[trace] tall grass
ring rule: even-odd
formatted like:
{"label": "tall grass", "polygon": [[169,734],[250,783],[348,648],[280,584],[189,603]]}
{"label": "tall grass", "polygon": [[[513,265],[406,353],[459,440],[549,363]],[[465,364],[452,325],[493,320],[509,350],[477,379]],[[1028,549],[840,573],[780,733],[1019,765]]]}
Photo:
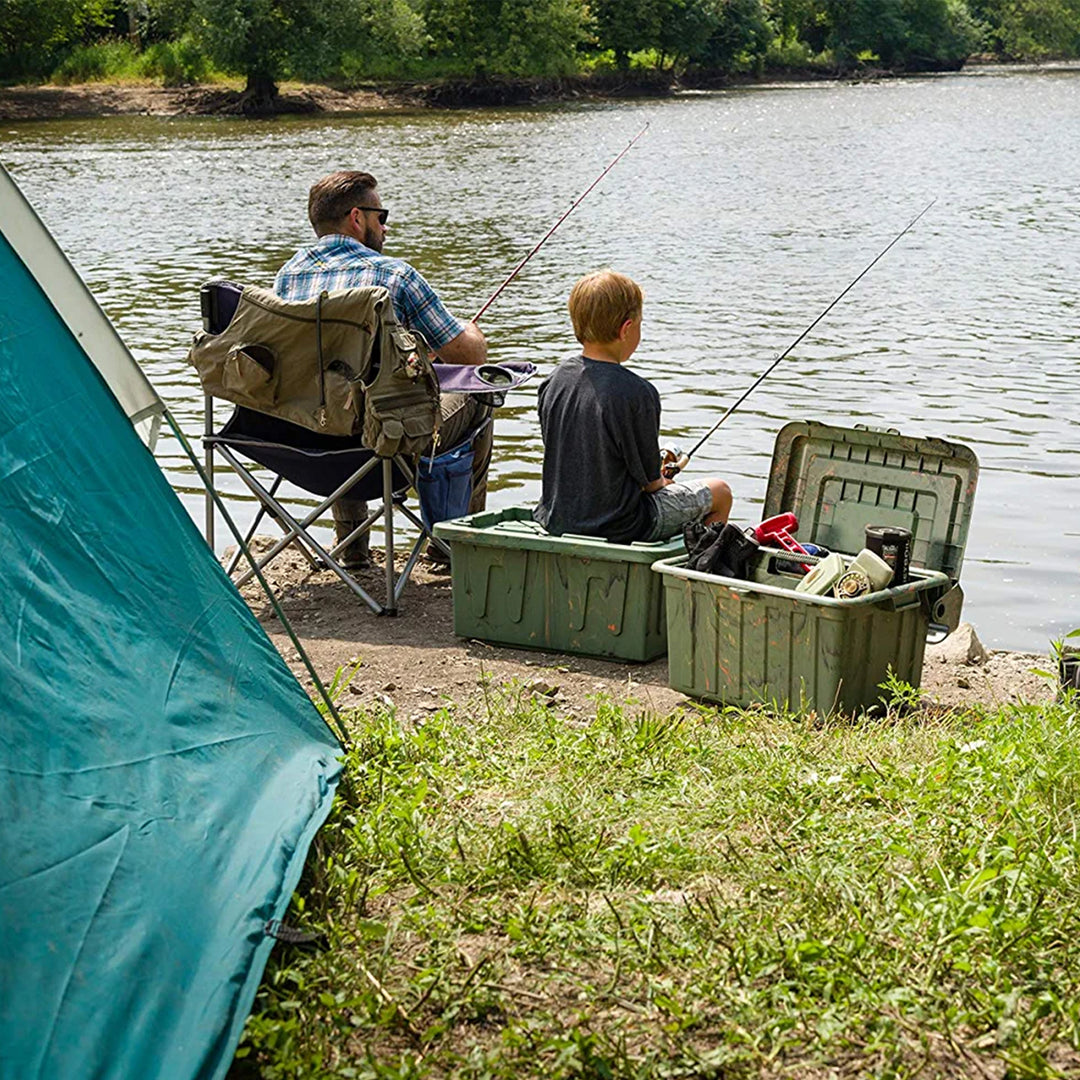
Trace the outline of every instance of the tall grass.
{"label": "tall grass", "polygon": [[709,1076],[1049,1077],[1080,1074],[1080,714],[1072,704],[847,724],[803,721],[764,713],[689,707],[669,715],[617,708],[601,697],[587,718],[565,713],[515,687],[485,686],[477,704],[447,707],[415,727],[379,710],[350,717],[355,740],[334,814],[317,838],[291,919],[326,934],[331,948],[320,953],[275,952],[231,1073],[232,1077],[638,1077]]}
{"label": "tall grass", "polygon": [[191,35],[185,35],[176,41],[155,43],[140,53],[128,40],[108,39],[88,45],[79,45],[57,68],[50,79],[54,84],[63,85],[108,81],[113,82],[132,82],[159,81],[166,86],[190,85],[219,77],[206,55]]}

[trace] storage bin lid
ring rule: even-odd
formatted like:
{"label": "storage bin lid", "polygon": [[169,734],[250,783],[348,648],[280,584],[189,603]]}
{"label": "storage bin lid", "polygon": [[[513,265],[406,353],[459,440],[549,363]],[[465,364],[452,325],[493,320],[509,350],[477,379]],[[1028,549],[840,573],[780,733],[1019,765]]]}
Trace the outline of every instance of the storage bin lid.
{"label": "storage bin lid", "polygon": [[864,427],[842,428],[811,421],[789,423],[777,434],[765,502],[765,518],[790,510],[800,522],[796,538],[845,553],[855,553],[865,546],[865,526],[897,526],[912,532],[911,565],[945,572],[954,582],[960,576],[979,471],[977,458],[969,447],[935,438],[908,438],[895,431],[872,430]]}
{"label": "storage bin lid", "polygon": [[533,551],[589,559],[651,564],[655,560],[683,553],[685,549],[681,535],[663,542],[636,541],[628,544],[611,543],[602,538],[572,534],[554,536],[533,520],[531,506],[512,506],[438,523],[434,527],[435,536],[447,542],[483,547]]}

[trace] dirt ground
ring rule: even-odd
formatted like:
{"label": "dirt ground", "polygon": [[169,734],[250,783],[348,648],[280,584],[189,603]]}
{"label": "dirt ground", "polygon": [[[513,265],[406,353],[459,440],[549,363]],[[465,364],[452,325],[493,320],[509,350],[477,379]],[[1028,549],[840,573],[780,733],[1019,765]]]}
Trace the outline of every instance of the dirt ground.
{"label": "dirt ground", "polygon": [[[35,120],[116,115],[178,116],[183,115],[228,115],[238,112],[239,91],[225,87],[207,86],[168,88],[151,85],[125,85],[88,84],[63,87],[53,86],[0,88],[0,121]],[[323,86],[286,87],[281,89],[280,104],[282,112],[362,112],[407,107],[410,103],[407,97],[384,94],[371,90],[342,91]]]}
{"label": "dirt ground", "polygon": [[[638,664],[495,646],[454,635],[450,572],[421,560],[402,596],[397,617],[376,617],[333,573],[311,571],[299,555],[289,550],[272,563],[267,577],[321,679],[328,683],[340,667],[361,664],[339,703],[346,708],[381,702],[392,703],[403,717],[415,719],[440,708],[446,697],[462,704],[478,696],[485,678],[500,682],[516,680],[530,692],[551,698],[569,714],[587,715],[595,694],[665,713],[690,700],[667,685],[667,659]],[[968,654],[982,652],[963,629],[939,646],[927,646],[922,683],[928,701],[945,706],[989,705],[1050,700],[1055,692],[1049,680],[1030,669],[1049,667],[1046,656],[992,651],[983,662],[967,663]],[[311,689],[311,679],[257,582],[252,581],[242,589],[244,596],[303,685]],[[383,581],[381,564],[357,576],[365,589],[380,598]]]}

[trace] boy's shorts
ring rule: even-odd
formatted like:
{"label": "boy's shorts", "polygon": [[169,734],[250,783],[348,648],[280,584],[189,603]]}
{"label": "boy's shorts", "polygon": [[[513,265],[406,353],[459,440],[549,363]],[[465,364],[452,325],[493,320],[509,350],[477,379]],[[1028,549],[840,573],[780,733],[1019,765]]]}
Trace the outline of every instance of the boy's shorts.
{"label": "boy's shorts", "polygon": [[702,520],[710,512],[712,505],[712,493],[706,480],[692,480],[683,482],[675,482],[647,495],[653,528],[641,540],[648,542],[663,541],[682,533],[683,528],[690,523]]}

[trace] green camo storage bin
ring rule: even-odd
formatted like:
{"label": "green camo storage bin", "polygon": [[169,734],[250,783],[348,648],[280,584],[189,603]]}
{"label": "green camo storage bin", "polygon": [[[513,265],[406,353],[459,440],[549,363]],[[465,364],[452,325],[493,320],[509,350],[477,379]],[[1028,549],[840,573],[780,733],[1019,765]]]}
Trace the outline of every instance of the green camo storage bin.
{"label": "green camo storage bin", "polygon": [[912,581],[850,601],[794,592],[799,577],[775,572],[776,553],[763,553],[752,581],[688,571],[684,556],[660,560],[653,566],[664,582],[668,630],[669,685],[692,696],[743,706],[762,701],[793,709],[853,712],[876,703],[889,669],[906,682],[920,685],[927,631],[933,624],[946,632],[957,625],[963,596],[958,584],[978,474],[978,462],[969,448],[939,440],[906,438],[894,432],[839,428],[815,423],[793,423],[781,430],[775,446],[763,518],[791,510],[799,520],[798,539],[852,556],[864,546],[866,525],[900,526],[912,531]]}
{"label": "green camo storage bin", "polygon": [[532,519],[532,508],[517,506],[436,524],[435,535],[449,544],[452,552],[452,579],[455,634],[499,644],[634,661],[649,661],[665,654],[667,639],[663,585],[650,566],[657,560],[685,552],[681,539],[660,543],[612,544],[595,537],[550,535]]}

